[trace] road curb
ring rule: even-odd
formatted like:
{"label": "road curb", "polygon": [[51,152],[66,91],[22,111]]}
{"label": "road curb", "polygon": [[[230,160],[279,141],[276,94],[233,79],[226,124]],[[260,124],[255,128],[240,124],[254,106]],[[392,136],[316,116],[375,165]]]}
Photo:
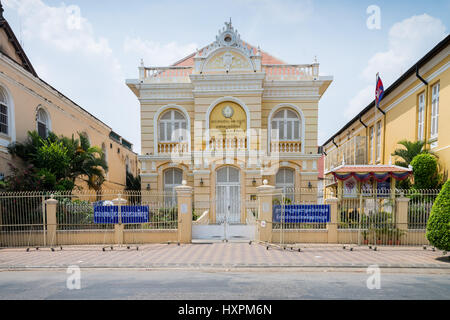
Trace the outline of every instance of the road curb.
{"label": "road curb", "polygon": [[[120,265],[83,264],[78,264],[79,268],[94,269],[147,269],[170,270],[175,269],[180,270],[203,270],[226,269],[244,270],[249,269],[280,269],[313,268],[352,269],[364,269],[375,265],[382,269],[427,269],[450,270],[450,265],[430,264],[376,264],[372,263],[368,264],[287,264],[222,264],[184,264],[170,263],[168,264],[132,265],[128,265],[124,264]],[[64,269],[75,264],[68,264],[66,265],[26,265],[4,266],[0,266],[0,271],[40,270],[41,269]]]}

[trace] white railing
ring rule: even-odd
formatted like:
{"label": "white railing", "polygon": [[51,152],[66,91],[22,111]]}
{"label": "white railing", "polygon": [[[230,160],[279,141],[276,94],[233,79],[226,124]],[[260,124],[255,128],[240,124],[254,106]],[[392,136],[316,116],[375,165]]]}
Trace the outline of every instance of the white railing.
{"label": "white railing", "polygon": [[275,142],[271,142],[271,152],[286,153],[292,153],[301,152],[301,142],[299,141],[290,141],[282,142],[284,141],[277,142],[273,141]]}
{"label": "white railing", "polygon": [[189,74],[192,74],[192,67],[188,66],[184,66],[180,67],[176,66],[172,66],[168,67],[140,67],[140,80],[147,82],[154,83],[185,83],[190,82]]}
{"label": "white railing", "polygon": [[158,143],[158,153],[186,153],[190,151],[188,143],[182,143],[174,142],[172,143]]}
{"label": "white railing", "polygon": [[209,143],[209,150],[214,150],[235,151],[243,151],[247,149],[247,138],[243,137],[244,138],[240,138],[234,137],[236,138],[226,138],[216,139],[212,138]]}
{"label": "white railing", "polygon": [[274,80],[289,81],[308,80],[316,78],[319,76],[319,64],[311,64],[309,65],[263,65],[263,68],[266,74],[266,81]]}

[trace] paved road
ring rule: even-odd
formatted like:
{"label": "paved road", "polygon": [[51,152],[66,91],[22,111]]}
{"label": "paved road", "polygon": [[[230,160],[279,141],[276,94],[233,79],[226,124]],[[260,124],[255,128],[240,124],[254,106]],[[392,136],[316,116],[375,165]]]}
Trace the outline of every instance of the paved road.
{"label": "paved road", "polygon": [[333,270],[314,272],[303,270],[284,271],[280,270],[219,271],[215,270],[207,271],[167,270],[156,271],[142,270],[81,269],[81,290],[68,290],[66,284],[68,275],[65,270],[16,271],[0,271],[0,299],[198,299],[202,300],[215,299],[412,299],[450,299],[450,273],[446,270],[418,270],[404,271],[407,269],[388,271],[381,268],[381,289],[368,290],[366,282],[369,275],[363,270],[356,272],[352,270],[342,271]]}

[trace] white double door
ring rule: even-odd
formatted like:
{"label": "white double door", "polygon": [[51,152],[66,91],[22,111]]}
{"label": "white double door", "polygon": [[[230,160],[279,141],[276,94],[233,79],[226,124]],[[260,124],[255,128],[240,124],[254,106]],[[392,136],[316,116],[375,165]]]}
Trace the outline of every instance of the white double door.
{"label": "white double door", "polygon": [[220,184],[216,186],[216,224],[240,224],[241,222],[240,190],[240,184],[235,184],[228,183],[226,184]]}

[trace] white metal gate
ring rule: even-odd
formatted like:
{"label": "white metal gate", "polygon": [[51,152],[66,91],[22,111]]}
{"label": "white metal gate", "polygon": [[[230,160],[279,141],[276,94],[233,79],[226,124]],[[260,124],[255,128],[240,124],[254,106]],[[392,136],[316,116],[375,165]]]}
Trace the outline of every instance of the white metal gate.
{"label": "white metal gate", "polygon": [[224,223],[231,224],[238,224],[241,222],[240,211],[240,185],[218,185],[216,188],[216,223],[220,224]]}
{"label": "white metal gate", "polygon": [[216,193],[214,198],[212,199],[210,209],[214,208],[215,214],[215,223],[207,225],[193,225],[193,239],[210,239],[233,240],[253,240],[255,236],[256,225],[243,222],[241,218],[242,207],[241,200],[240,175],[239,169],[228,166],[218,170],[216,174]]}

